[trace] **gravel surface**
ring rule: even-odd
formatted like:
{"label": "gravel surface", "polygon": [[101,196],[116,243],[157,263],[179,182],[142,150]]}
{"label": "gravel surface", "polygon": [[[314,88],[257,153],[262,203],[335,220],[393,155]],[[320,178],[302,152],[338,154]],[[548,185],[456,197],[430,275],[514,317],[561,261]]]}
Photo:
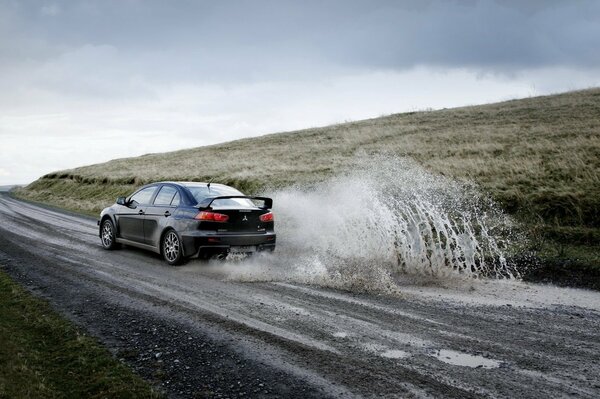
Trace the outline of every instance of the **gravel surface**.
{"label": "gravel surface", "polygon": [[464,397],[546,397],[571,396],[594,398],[600,396],[600,292],[504,281],[452,282],[443,286],[406,283],[397,297],[359,294],[288,282],[238,282],[196,260],[181,267],[168,267],[157,255],[129,248],[116,251],[102,251],[94,220],[31,205],[2,195],[0,199],[0,263],[4,270],[36,294],[49,300],[58,311],[98,338],[124,362],[171,397]]}

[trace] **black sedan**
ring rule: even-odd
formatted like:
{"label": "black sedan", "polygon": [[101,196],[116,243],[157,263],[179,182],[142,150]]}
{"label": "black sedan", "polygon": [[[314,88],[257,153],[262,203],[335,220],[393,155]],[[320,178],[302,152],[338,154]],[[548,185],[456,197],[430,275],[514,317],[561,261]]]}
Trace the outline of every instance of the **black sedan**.
{"label": "black sedan", "polygon": [[159,182],[144,186],[128,197],[119,197],[115,204],[102,210],[98,224],[102,246],[106,249],[113,249],[122,244],[129,245],[153,251],[162,255],[168,264],[174,265],[182,263],[186,258],[193,257],[207,258],[224,256],[231,252],[236,253],[251,253],[264,250],[271,251],[275,250],[276,238],[271,199],[264,197],[250,197],[229,186],[219,184],[188,182]]}

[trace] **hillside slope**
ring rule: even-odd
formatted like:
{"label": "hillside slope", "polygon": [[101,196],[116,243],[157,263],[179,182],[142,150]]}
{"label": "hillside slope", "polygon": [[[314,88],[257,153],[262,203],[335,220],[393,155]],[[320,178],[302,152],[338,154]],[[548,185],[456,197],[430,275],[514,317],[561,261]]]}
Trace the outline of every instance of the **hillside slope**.
{"label": "hillside slope", "polygon": [[366,120],[294,132],[275,134],[186,150],[124,159],[48,174],[18,192],[21,197],[78,210],[96,212],[113,201],[117,195],[130,192],[141,184],[158,180],[214,180],[234,185],[248,192],[256,192],[265,187],[285,186],[293,183],[314,181],[351,167],[357,153],[385,153],[413,158],[431,171],[449,176],[474,180],[508,211],[531,224],[533,233],[562,243],[595,245],[599,243],[600,212],[600,88],[555,95],[515,100],[494,104],[433,111],[404,113]]}

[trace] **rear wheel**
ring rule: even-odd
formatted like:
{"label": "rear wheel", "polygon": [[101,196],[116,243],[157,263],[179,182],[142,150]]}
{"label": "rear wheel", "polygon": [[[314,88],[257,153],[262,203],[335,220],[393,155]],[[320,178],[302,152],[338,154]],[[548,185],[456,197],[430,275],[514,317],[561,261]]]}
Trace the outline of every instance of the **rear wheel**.
{"label": "rear wheel", "polygon": [[109,250],[115,249],[117,246],[116,240],[115,229],[113,224],[111,220],[107,218],[103,221],[101,229],[101,240],[103,248]]}
{"label": "rear wheel", "polygon": [[181,241],[178,234],[173,230],[168,230],[163,236],[161,244],[161,248],[163,256],[166,262],[171,265],[177,265],[182,263],[183,259],[182,248]]}

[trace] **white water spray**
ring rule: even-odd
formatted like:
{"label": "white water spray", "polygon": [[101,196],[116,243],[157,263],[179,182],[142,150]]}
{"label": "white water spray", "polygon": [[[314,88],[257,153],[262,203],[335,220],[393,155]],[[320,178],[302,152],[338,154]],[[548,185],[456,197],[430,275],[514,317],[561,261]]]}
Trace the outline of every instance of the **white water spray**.
{"label": "white water spray", "polygon": [[397,291],[396,275],[414,275],[444,278],[455,276],[474,278],[485,277],[510,278],[519,276],[505,258],[511,221],[492,201],[480,194],[474,186],[431,174],[411,160],[379,156],[358,163],[358,167],[352,172],[309,187],[296,187],[276,192],[274,197],[278,243],[277,251],[271,256],[259,256],[244,262],[243,266],[227,265],[224,269],[233,279],[291,281],[322,285],[357,291]]}

